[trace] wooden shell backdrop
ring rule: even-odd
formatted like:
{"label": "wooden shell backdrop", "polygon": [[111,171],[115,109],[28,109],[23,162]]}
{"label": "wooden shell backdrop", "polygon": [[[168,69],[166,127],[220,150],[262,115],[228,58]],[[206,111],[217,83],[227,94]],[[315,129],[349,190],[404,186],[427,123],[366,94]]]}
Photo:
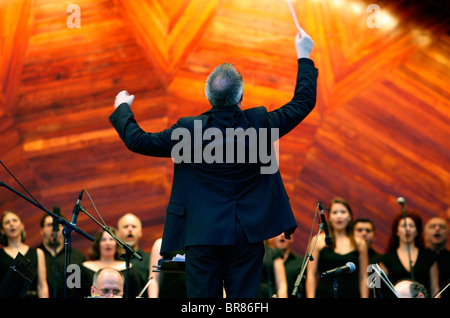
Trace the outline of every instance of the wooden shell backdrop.
{"label": "wooden shell backdrop", "polygon": [[[170,159],[144,157],[128,151],[108,121],[116,94],[124,89],[137,96],[132,107],[141,126],[148,131],[158,131],[168,127],[181,116],[200,114],[210,107],[204,96],[204,82],[213,68],[223,62],[233,63],[243,74],[245,86],[243,108],[265,105],[270,111],[287,102],[292,96],[296,73],[296,58],[294,40],[297,30],[286,0],[10,0],[0,0],[0,160],[41,204],[50,211],[57,205],[69,220],[81,189],[87,191],[105,222],[114,228],[120,216],[129,211],[142,219],[144,235],[140,245],[149,252],[155,239],[161,236],[172,181],[173,165]],[[299,226],[294,237],[294,251],[304,254],[311,230],[318,199],[326,206],[335,195],[348,199],[356,217],[369,217],[377,226],[375,247],[384,250],[389,233],[392,215],[401,210],[396,197],[404,196],[407,208],[420,212],[425,222],[432,216],[450,217],[450,25],[448,6],[435,4],[441,1],[292,0],[292,4],[301,25],[316,43],[312,56],[319,70],[317,107],[302,124],[279,142],[280,169]],[[23,218],[28,236],[27,243],[33,246],[40,243],[39,220],[44,212],[5,188],[0,187],[0,210],[14,210]],[[77,225],[92,236],[100,228],[86,214],[80,214]],[[0,181],[25,194],[24,189],[0,166]],[[76,233],[72,233],[72,247],[86,251],[91,243]],[[98,217],[86,193],[81,203],[92,216]]]}

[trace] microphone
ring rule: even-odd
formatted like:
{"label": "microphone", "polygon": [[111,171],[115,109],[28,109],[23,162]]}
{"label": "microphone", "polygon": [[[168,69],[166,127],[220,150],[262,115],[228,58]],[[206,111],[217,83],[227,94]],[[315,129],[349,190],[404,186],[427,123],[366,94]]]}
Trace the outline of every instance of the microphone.
{"label": "microphone", "polygon": [[335,277],[343,273],[350,273],[354,272],[355,268],[356,268],[354,263],[352,262],[347,262],[345,266],[340,267],[321,273],[320,277]]}
{"label": "microphone", "polygon": [[397,200],[397,202],[401,207],[404,219],[406,216],[405,203],[405,199],[402,197],[398,197]]}
{"label": "microphone", "polygon": [[322,206],[321,201],[319,201],[319,207],[321,219],[323,225],[323,229],[325,233],[325,242],[327,246],[331,246],[333,244],[333,240],[329,233],[329,230],[328,225],[326,221]]}
{"label": "microphone", "polygon": [[80,207],[80,203],[82,199],[83,191],[85,190],[82,190],[79,195],[78,199],[74,207],[73,212],[72,218],[70,222],[72,225],[76,225],[77,219],[78,213],[79,215]]}

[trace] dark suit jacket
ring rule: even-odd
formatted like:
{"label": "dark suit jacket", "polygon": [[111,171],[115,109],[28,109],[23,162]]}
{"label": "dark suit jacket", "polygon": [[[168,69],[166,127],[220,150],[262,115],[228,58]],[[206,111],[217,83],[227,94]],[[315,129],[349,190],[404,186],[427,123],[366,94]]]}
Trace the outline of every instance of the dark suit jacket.
{"label": "dark suit jacket", "polygon": [[[214,108],[198,116],[181,118],[171,128],[155,133],[145,132],[138,126],[127,103],[119,105],[110,117],[111,122],[126,145],[131,151],[145,155],[161,157],[171,157],[173,147],[181,142],[192,142],[191,160],[175,163],[171,196],[168,204],[162,243],[161,253],[176,250],[184,250],[187,246],[200,245],[234,245],[235,241],[234,233],[236,217],[242,225],[249,242],[259,242],[285,232],[289,236],[297,226],[279,171],[268,174],[261,173],[261,167],[271,164],[261,162],[259,155],[257,162],[237,162],[237,150],[231,163],[225,160],[226,137],[220,145],[224,148],[223,163],[212,163],[198,162],[194,161],[196,128],[201,127],[201,133],[210,128],[217,128],[225,137],[228,128],[242,128],[245,132],[254,129],[257,133],[257,142],[250,142],[248,137],[243,139],[247,150],[256,144],[262,150],[265,140],[261,132],[268,133],[267,142],[273,147],[271,129],[277,129],[280,138],[298,125],[315,106],[318,71],[311,59],[298,59],[298,75],[293,99],[285,105],[269,113],[264,106],[243,110],[238,107]],[[171,135],[177,128],[179,132],[188,132],[193,139],[175,138]],[[201,140],[201,147],[204,151],[210,140]],[[250,160],[250,156],[246,155],[246,161]],[[188,153],[178,152],[184,155]]]}

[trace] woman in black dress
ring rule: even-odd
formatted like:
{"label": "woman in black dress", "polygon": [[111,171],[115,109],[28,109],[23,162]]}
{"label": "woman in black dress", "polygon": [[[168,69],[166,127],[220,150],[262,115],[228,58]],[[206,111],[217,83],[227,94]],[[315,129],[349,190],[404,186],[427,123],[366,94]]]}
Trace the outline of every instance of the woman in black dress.
{"label": "woman in black dress", "polygon": [[[308,263],[306,285],[306,296],[309,298],[368,298],[369,292],[367,285],[368,249],[365,240],[355,237],[352,230],[352,222],[353,216],[349,203],[345,200],[341,198],[336,198],[331,201],[328,213],[328,221],[330,233],[333,239],[333,243],[330,247],[325,245],[325,234],[321,233],[312,254],[314,261]],[[335,278],[319,278],[320,274],[324,272],[338,267],[345,266],[347,262],[353,262],[356,267],[355,272],[343,274]],[[314,236],[312,241],[316,241]]]}
{"label": "woman in black dress", "polygon": [[9,211],[5,211],[2,215],[0,222],[0,228],[1,236],[0,243],[4,246],[0,251],[0,283],[4,279],[12,262],[13,262],[19,252],[26,258],[29,260],[33,268],[37,270],[37,274],[31,284],[25,297],[30,298],[49,298],[49,292],[46,277],[46,269],[45,256],[42,250],[38,248],[33,248],[25,244],[26,235],[25,232],[24,225],[21,219],[16,213]]}
{"label": "woman in black dress", "polygon": [[413,211],[405,211],[406,219],[401,212],[396,214],[393,219],[386,254],[382,256],[380,266],[385,272],[392,284],[396,284],[399,281],[406,279],[411,279],[420,283],[426,287],[431,296],[435,294],[439,289],[438,274],[438,267],[434,253],[425,249],[424,242],[422,235],[422,220],[419,214]]}

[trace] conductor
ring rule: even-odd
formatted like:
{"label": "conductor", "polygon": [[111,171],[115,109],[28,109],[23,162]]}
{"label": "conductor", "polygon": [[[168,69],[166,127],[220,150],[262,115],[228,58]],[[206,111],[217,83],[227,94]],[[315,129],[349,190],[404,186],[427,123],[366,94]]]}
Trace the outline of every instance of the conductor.
{"label": "conductor", "polygon": [[174,162],[174,170],[171,194],[167,209],[160,254],[171,251],[185,250],[187,297],[192,298],[206,298],[223,297],[223,288],[229,298],[257,298],[260,283],[264,252],[263,241],[283,233],[288,236],[294,232],[297,226],[276,162],[273,143],[296,127],[315,107],[318,71],[309,57],[314,45],[310,36],[301,28],[295,39],[298,64],[297,78],[293,98],[282,107],[269,112],[264,106],[242,110],[241,105],[243,98],[243,78],[233,65],[225,63],[217,66],[206,79],[205,94],[212,107],[201,115],[181,118],[171,127],[159,132],[144,132],[135,120],[130,107],[135,97],[126,91],[119,92],[115,100],[115,109],[109,118],[112,124],[127,147],[132,151],[143,155],[172,158]]}

